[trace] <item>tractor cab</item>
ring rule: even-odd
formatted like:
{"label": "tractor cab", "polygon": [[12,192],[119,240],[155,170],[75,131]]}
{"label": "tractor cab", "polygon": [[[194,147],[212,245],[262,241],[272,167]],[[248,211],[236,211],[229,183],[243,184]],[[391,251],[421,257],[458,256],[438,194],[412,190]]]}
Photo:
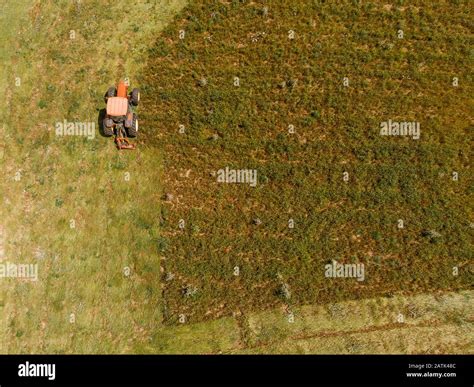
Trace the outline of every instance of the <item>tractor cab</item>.
{"label": "tractor cab", "polygon": [[119,97],[109,97],[107,101],[107,106],[106,111],[107,115],[113,118],[113,119],[123,117],[127,115],[129,107],[129,102],[127,98]]}

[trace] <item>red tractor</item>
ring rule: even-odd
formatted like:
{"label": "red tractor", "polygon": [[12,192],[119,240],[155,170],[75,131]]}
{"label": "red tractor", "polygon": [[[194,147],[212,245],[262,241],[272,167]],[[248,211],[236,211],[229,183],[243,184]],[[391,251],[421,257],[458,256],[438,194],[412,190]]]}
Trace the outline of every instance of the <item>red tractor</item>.
{"label": "red tractor", "polygon": [[132,109],[138,105],[140,98],[140,90],[135,87],[129,95],[128,92],[128,85],[125,81],[121,80],[117,87],[110,87],[105,96],[105,101],[107,105],[105,118],[103,120],[103,131],[105,136],[111,136],[115,135],[115,142],[118,149],[135,149],[135,145],[130,143],[127,138],[136,138],[138,130],[138,121],[136,113]]}

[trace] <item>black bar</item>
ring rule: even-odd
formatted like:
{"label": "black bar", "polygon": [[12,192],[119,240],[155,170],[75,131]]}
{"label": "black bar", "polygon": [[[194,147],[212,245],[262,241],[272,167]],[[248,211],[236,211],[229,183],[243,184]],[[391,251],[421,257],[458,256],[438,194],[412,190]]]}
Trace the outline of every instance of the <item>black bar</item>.
{"label": "black bar", "polygon": [[[472,357],[468,355],[293,355],[268,356],[264,355],[247,356],[207,355],[194,356],[180,355],[123,355],[105,356],[83,355],[1,355],[0,359],[0,387],[15,385],[149,385],[313,385],[320,386],[327,385],[425,386],[473,386]],[[55,364],[54,380],[48,380],[48,376],[19,376],[20,364],[26,365],[26,361],[31,368],[31,364]],[[456,374],[456,376],[429,376],[426,372]],[[418,373],[426,376],[407,377],[407,373]]]}

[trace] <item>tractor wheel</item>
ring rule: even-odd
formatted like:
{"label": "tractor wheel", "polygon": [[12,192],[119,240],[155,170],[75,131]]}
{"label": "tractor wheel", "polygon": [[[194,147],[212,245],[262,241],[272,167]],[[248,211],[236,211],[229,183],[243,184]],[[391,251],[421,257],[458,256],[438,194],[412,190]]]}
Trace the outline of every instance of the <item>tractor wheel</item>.
{"label": "tractor wheel", "polygon": [[133,118],[132,125],[130,128],[127,129],[128,138],[129,137],[133,138],[137,136],[138,128],[138,120],[136,114],[133,114]]}
{"label": "tractor wheel", "polygon": [[116,88],[112,86],[111,88],[110,86],[106,93],[104,99],[106,104],[109,97],[115,97],[117,94],[117,90]]}
{"label": "tractor wheel", "polygon": [[[106,117],[103,121],[103,128],[104,136],[109,137],[113,135],[114,133],[113,125],[113,121],[111,119],[107,118]],[[108,123],[111,126],[107,126]]]}
{"label": "tractor wheel", "polygon": [[104,127],[104,136],[109,137],[113,136],[114,133],[113,128],[110,128]]}
{"label": "tractor wheel", "polygon": [[140,99],[140,90],[136,88],[134,88],[131,93],[131,101],[133,106],[138,106]]}

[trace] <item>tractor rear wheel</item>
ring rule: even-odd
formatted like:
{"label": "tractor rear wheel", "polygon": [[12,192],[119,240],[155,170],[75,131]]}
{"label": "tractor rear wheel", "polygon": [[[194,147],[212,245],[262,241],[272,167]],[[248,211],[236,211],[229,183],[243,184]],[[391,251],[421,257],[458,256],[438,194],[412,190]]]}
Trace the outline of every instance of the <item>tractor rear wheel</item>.
{"label": "tractor rear wheel", "polygon": [[129,137],[133,138],[137,136],[138,128],[138,121],[137,116],[134,112],[133,117],[133,119],[131,127],[127,129],[127,131],[128,137]]}
{"label": "tractor rear wheel", "polygon": [[114,133],[113,128],[110,128],[104,127],[104,136],[109,137],[113,136]]}
{"label": "tractor rear wheel", "polygon": [[[109,137],[113,135],[114,134],[113,121],[109,118],[105,118],[103,121],[103,130],[104,136]],[[111,126],[107,126],[108,123]]]}
{"label": "tractor rear wheel", "polygon": [[116,88],[112,86],[111,88],[110,86],[106,93],[104,97],[105,103],[107,103],[108,98],[111,97],[115,97],[117,94],[117,90]]}
{"label": "tractor rear wheel", "polygon": [[131,93],[131,101],[133,106],[138,106],[140,99],[140,90],[136,88],[134,88]]}

